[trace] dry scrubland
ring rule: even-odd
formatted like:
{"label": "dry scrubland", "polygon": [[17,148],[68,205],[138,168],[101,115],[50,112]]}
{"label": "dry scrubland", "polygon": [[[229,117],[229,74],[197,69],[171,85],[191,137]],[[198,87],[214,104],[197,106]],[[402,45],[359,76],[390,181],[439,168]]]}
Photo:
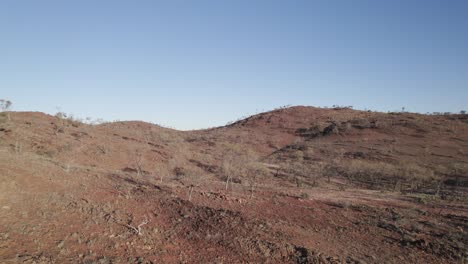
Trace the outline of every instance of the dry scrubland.
{"label": "dry scrubland", "polygon": [[314,263],[466,263],[468,256],[468,211],[467,198],[468,176],[468,115],[425,115],[409,113],[380,113],[340,108],[327,109],[298,106],[259,114],[218,128],[183,132],[141,122],[118,122],[88,125],[63,115],[52,116],[34,112],[11,112],[0,115],[0,263]]}

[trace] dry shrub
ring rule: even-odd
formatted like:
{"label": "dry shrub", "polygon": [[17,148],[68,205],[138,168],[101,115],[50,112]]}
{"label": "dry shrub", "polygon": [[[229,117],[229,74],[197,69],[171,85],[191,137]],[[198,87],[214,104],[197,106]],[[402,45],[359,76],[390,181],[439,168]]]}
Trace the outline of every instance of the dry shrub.
{"label": "dry shrub", "polygon": [[382,162],[359,160],[352,160],[348,162],[343,162],[339,164],[339,167],[327,167],[328,173],[338,173],[345,176],[353,183],[359,183],[371,188],[380,188],[393,189],[397,186],[401,187],[402,184],[408,186],[413,190],[424,184],[433,184],[440,180],[440,177],[434,174],[433,170],[426,168],[424,168],[414,163],[406,162],[401,162],[397,164],[393,164]]}
{"label": "dry shrub", "polygon": [[441,174],[449,176],[457,176],[468,175],[468,164],[464,163],[456,162],[442,166],[442,165],[437,166],[436,171]]}
{"label": "dry shrub", "polygon": [[245,149],[238,145],[232,144],[228,144],[229,149],[224,156],[222,162],[221,166],[222,172],[221,179],[226,182],[225,189],[227,190],[229,187],[229,183],[233,182],[236,183],[245,183],[251,186],[255,185],[257,182],[259,180],[269,173],[268,169],[264,165],[258,161],[258,155],[254,152],[248,149]]}
{"label": "dry shrub", "polygon": [[283,165],[284,171],[289,176],[289,180],[295,183],[299,187],[303,187],[304,185],[313,187],[318,185],[318,179],[324,175],[324,163],[320,162],[306,163],[295,162],[297,163],[288,163]]}
{"label": "dry shrub", "polygon": [[289,154],[289,159],[295,161],[302,161],[304,156],[304,153],[300,150],[292,150]]}

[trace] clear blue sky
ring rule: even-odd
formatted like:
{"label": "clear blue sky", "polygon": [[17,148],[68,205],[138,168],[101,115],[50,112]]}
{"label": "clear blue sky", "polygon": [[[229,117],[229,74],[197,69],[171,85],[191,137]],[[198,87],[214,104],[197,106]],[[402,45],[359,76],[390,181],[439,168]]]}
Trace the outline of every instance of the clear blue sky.
{"label": "clear blue sky", "polygon": [[287,104],[298,105],[330,106],[336,104],[384,111],[405,108],[414,112],[468,110],[468,1],[360,1],[252,1],[235,0],[229,1],[121,1],[117,0],[35,1],[3,0],[0,4],[0,97],[14,101],[14,110],[29,110],[55,113],[57,107],[81,117],[89,116],[109,120],[143,120],[183,129],[199,128],[222,125],[241,116]]}

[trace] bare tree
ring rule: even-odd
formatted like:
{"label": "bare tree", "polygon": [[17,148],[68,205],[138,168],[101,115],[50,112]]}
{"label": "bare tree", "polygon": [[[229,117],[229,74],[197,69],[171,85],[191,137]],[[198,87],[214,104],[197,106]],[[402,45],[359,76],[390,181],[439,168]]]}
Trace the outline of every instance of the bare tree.
{"label": "bare tree", "polygon": [[137,175],[139,176],[143,175],[143,155],[138,149],[137,151],[136,149],[135,154],[133,157],[133,162],[135,166],[137,171]]}
{"label": "bare tree", "polygon": [[254,196],[255,187],[260,178],[270,173],[266,166],[263,164],[259,162],[255,161],[251,162],[250,162],[245,166],[247,171],[245,176],[248,176],[250,188],[250,198],[253,198]]}
{"label": "bare tree", "polygon": [[222,169],[226,178],[225,187],[226,192],[229,188],[229,185],[232,181],[234,176],[240,177],[244,176],[245,170],[246,169],[245,165],[247,161],[242,159],[246,157],[242,157],[235,153],[229,153],[225,155],[225,156],[222,163]]}
{"label": "bare tree", "polygon": [[[243,178],[248,178],[248,182],[251,182],[251,176],[254,175],[258,167],[259,163],[257,163],[258,157],[257,153],[251,149],[247,148],[242,144],[226,144],[227,152],[224,153],[222,163],[222,170],[226,179],[225,189],[228,190],[229,184],[235,180],[239,180]],[[245,144],[249,144],[247,141]]]}
{"label": "bare tree", "polygon": [[163,176],[163,172],[161,167],[158,163],[158,159],[155,157],[153,157],[150,162],[151,166],[152,177],[151,180],[153,180],[153,178],[159,177],[160,184],[161,182],[162,184]]}
{"label": "bare tree", "polygon": [[54,116],[58,119],[57,122],[54,122],[54,133],[56,136],[60,133],[64,133],[65,131],[65,127],[67,127],[68,123],[68,117],[66,113],[61,111],[60,112],[60,108],[57,108],[58,112]]}
{"label": "bare tree", "polygon": [[234,165],[232,159],[225,159],[222,164],[222,168],[225,175],[226,176],[225,189],[227,191],[229,187],[229,184],[232,178],[232,176],[234,172]]}

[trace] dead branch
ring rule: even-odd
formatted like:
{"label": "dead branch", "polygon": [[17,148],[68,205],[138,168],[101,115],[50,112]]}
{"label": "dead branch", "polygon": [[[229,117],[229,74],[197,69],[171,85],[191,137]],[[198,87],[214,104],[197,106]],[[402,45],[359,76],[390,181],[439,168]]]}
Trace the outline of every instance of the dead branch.
{"label": "dead branch", "polygon": [[149,221],[145,216],[145,220],[136,227],[133,226],[128,224],[124,225],[127,227],[133,231],[134,231],[136,235],[142,235],[141,228],[143,226],[149,223]]}
{"label": "dead branch", "polygon": [[192,194],[194,186],[195,185],[190,185],[189,190],[189,199],[187,200],[191,201]]}
{"label": "dead branch", "polygon": [[97,146],[98,150],[103,154],[105,154],[103,155],[107,154],[107,149],[105,147],[101,146]]}

